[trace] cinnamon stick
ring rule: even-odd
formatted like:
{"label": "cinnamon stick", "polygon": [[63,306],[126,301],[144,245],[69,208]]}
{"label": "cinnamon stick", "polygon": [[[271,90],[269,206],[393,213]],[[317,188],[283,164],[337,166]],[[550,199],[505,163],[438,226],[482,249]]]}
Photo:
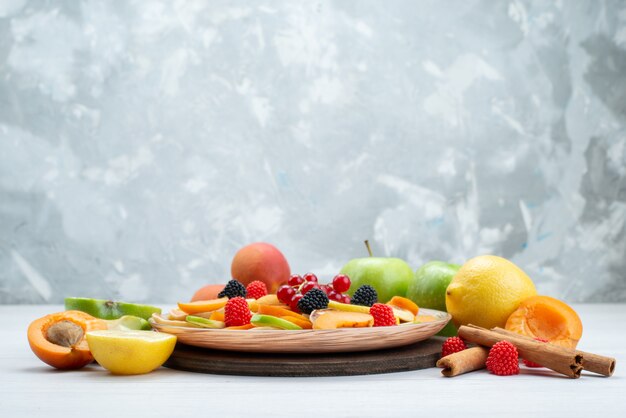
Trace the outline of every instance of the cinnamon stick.
{"label": "cinnamon stick", "polygon": [[[608,377],[612,376],[615,368],[616,362],[614,358],[603,356],[597,354],[576,350],[575,352],[583,356],[583,360],[582,365],[583,369],[595,373]],[[493,328],[492,331],[505,335],[512,335],[529,340],[533,340],[531,337],[523,336],[501,328]]]}
{"label": "cinnamon stick", "polygon": [[437,367],[443,368],[442,375],[448,377],[453,377],[462,374],[481,369],[486,367],[485,364],[489,351],[483,347],[472,347],[460,352],[454,353],[440,359],[436,364]]}
{"label": "cinnamon stick", "polygon": [[461,326],[458,331],[458,336],[467,341],[475,343],[484,346],[491,347],[496,343],[505,340],[515,345],[523,358],[541,365],[571,378],[579,378],[582,369],[583,355],[572,350],[523,338],[518,335],[506,335],[471,325],[467,326]]}

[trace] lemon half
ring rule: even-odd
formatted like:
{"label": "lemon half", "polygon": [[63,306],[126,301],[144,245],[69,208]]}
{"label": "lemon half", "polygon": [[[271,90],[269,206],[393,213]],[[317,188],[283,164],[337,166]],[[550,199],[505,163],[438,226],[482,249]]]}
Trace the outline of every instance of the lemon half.
{"label": "lemon half", "polygon": [[114,374],[124,375],[145,374],[161,366],[169,357],[173,351],[177,340],[175,336],[169,334],[147,331],[100,330],[86,333],[86,338],[92,355],[99,364]]}

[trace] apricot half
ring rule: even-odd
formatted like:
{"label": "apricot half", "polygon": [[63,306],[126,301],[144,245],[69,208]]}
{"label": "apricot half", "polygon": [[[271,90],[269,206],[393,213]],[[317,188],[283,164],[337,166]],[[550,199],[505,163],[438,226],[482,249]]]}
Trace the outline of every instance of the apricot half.
{"label": "apricot half", "polygon": [[60,369],[75,369],[80,368],[93,361],[93,358],[84,335],[89,331],[96,330],[106,330],[108,327],[106,322],[81,311],[66,311],[48,315],[31,322],[27,333],[29,344],[35,355],[50,366]]}
{"label": "apricot half", "polygon": [[540,338],[554,344],[574,349],[582,335],[583,328],[582,323],[578,315],[570,306],[559,300],[548,296],[534,296],[524,300],[520,305],[517,310],[513,312],[507,320],[505,328],[516,333],[534,338]]}

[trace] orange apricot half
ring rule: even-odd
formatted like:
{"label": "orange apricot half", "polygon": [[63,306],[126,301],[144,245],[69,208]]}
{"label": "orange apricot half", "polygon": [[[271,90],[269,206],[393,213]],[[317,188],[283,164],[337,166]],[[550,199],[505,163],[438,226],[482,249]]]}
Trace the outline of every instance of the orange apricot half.
{"label": "orange apricot half", "polygon": [[48,315],[32,322],[28,328],[27,335],[30,346],[35,355],[48,365],[60,369],[78,369],[93,361],[93,357],[89,349],[85,336],[87,332],[95,330],[107,330],[107,323],[103,320],[95,318],[88,314],[80,311],[65,311]]}
{"label": "orange apricot half", "polygon": [[515,312],[511,314],[507,321],[505,329],[533,338],[540,338],[554,344],[574,349],[582,335],[583,328],[582,323],[577,313],[566,303],[548,296],[533,296],[523,301]]}

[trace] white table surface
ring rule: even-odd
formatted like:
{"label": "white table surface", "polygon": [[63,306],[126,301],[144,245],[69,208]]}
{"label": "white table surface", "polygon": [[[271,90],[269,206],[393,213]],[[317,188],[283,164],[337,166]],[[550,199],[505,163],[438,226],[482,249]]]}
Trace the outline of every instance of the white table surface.
{"label": "white table surface", "polygon": [[149,418],[161,416],[210,417],[307,417],[361,417],[372,416],[417,417],[438,416],[549,417],[626,416],[626,335],[624,331],[626,305],[599,305],[573,305],[583,320],[584,332],[579,349],[617,358],[616,372],[610,379],[586,373],[578,380],[563,378],[544,369],[534,370],[522,368],[521,375],[508,377],[494,376],[483,370],[452,378],[443,378],[437,368],[409,372],[364,376],[309,378],[243,377],[192,373],[161,368],[147,375],[133,376],[114,376],[95,364],[78,371],[56,371],[40,361],[29,349],[26,334],[28,323],[46,314],[63,310],[59,305],[1,305],[0,310],[3,348],[0,352],[0,417],[44,416],[49,417],[141,417]]}

